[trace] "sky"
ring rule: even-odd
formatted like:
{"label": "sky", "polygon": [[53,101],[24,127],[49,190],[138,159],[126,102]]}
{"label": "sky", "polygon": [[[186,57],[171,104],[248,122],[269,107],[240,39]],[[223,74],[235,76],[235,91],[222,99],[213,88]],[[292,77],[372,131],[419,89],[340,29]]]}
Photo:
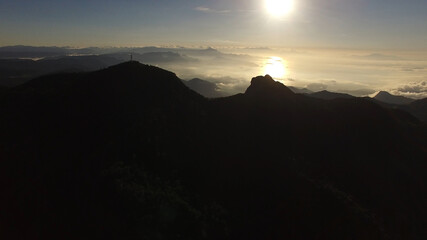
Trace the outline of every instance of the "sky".
{"label": "sky", "polygon": [[287,85],[306,87],[314,91],[324,90],[345,92],[358,96],[372,94],[380,90],[386,90],[398,95],[419,98],[427,97],[427,0],[293,0],[293,9],[281,17],[272,15],[266,8],[266,0],[89,0],[0,0],[0,46],[18,45],[76,47],[129,47],[158,46],[199,48],[211,46],[225,53],[238,54],[227,61],[220,61],[216,58],[198,65],[193,62],[186,65],[176,63],[160,66],[175,72],[183,79],[198,77],[214,82],[230,94],[244,91],[253,76],[269,74]]}
{"label": "sky", "polygon": [[119,1],[109,0],[0,0],[0,46],[14,45],[63,46],[83,47],[92,46],[136,46],[155,45],[252,46],[285,47],[339,48],[362,49],[427,49],[427,1],[423,0],[294,0],[293,11],[282,17],[274,17],[266,11],[264,0],[123,0]]}

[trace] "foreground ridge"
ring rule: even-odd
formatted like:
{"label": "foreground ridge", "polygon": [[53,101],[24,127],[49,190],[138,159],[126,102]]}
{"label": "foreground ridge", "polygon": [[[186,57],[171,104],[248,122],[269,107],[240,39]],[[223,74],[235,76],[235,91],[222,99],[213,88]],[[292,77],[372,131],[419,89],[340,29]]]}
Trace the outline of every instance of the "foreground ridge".
{"label": "foreground ridge", "polygon": [[94,72],[43,76],[11,90],[0,98],[0,151],[3,197],[1,204],[7,207],[0,218],[2,236],[18,239],[72,238],[169,239],[353,239],[414,239],[427,237],[425,230],[427,209],[426,205],[427,135],[426,125],[402,110],[382,107],[371,100],[360,98],[336,99],[327,101],[293,93],[289,88],[267,76],[255,77],[244,94],[209,100],[191,90],[172,72],[131,61]]}

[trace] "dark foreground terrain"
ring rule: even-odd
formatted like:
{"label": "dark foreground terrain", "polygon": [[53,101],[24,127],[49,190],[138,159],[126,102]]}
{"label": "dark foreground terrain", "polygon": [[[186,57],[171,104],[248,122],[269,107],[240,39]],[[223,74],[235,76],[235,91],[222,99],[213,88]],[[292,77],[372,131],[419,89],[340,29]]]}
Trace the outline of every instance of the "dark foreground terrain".
{"label": "dark foreground terrain", "polygon": [[224,98],[209,100],[189,89],[171,72],[134,62],[128,62],[95,72],[51,75],[38,78],[12,89],[0,89],[0,156],[1,196],[0,233],[4,239],[427,239],[427,125],[404,111],[384,108],[369,100],[358,98],[323,100],[296,94],[267,76],[254,78],[246,93]]}

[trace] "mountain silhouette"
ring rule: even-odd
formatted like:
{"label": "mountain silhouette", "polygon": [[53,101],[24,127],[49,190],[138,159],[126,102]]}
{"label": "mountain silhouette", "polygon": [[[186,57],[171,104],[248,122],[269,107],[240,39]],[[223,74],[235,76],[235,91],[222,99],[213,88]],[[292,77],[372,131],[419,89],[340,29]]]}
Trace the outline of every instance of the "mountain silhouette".
{"label": "mountain silhouette", "polygon": [[400,105],[408,104],[414,101],[413,99],[408,98],[401,96],[396,96],[389,93],[385,91],[381,91],[373,98],[375,99],[379,101],[380,101],[391,104]]}
{"label": "mountain silhouette", "polygon": [[251,80],[251,84],[247,89],[245,93],[245,95],[256,97],[291,97],[295,95],[291,90],[284,85],[279,82],[274,81],[272,77],[268,75],[264,75],[266,76],[260,76],[256,77]]}
{"label": "mountain silhouette", "polygon": [[312,93],[308,95],[308,96],[319,99],[328,100],[336,99],[340,98],[345,99],[353,98],[355,97],[348,94],[341,93],[337,93],[331,92],[324,90],[323,91]]}
{"label": "mountain silhouette", "polygon": [[415,239],[425,239],[426,211],[426,126],[399,110],[384,108],[367,99],[356,98],[325,101],[293,93],[289,88],[267,76],[255,77],[244,94],[208,100],[190,89],[172,72],[131,61],[93,72],[58,74],[40,77],[12,89],[0,100],[0,143],[2,206],[7,206],[0,216],[1,236],[17,239],[75,238],[152,239]]}

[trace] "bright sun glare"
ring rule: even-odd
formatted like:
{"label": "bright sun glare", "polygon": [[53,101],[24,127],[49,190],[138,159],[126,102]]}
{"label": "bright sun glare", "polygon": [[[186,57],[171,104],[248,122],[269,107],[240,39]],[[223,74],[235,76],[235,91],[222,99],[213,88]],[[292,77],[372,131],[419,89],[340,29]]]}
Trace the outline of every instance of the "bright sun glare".
{"label": "bright sun glare", "polygon": [[283,80],[287,74],[285,64],[283,59],[279,57],[271,57],[269,58],[268,58],[264,66],[264,74],[268,74],[269,75],[273,78],[277,80]]}
{"label": "bright sun glare", "polygon": [[294,3],[294,0],[265,0],[265,5],[267,10],[272,16],[277,17],[281,17],[287,14],[291,11],[292,11]]}

